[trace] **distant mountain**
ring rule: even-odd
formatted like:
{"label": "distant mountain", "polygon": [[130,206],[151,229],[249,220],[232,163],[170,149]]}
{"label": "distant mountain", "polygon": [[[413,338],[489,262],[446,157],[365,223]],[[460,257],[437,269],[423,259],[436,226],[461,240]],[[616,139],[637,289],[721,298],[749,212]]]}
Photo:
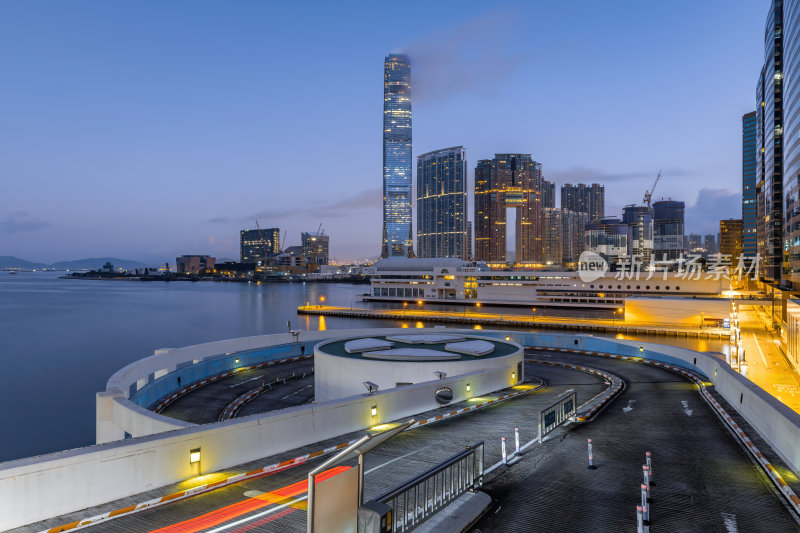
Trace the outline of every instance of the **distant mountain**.
{"label": "distant mountain", "polygon": [[147,264],[132,260],[109,257],[91,258],[68,261],[55,262],[52,266],[57,269],[70,270],[97,270],[103,267],[106,262],[110,262],[114,266],[115,270],[119,268],[129,270],[139,268],[152,267],[153,265]]}
{"label": "distant mountain", "polygon": [[33,262],[12,256],[0,256],[0,269],[5,268],[16,268],[29,270],[45,268],[51,266],[41,263]]}

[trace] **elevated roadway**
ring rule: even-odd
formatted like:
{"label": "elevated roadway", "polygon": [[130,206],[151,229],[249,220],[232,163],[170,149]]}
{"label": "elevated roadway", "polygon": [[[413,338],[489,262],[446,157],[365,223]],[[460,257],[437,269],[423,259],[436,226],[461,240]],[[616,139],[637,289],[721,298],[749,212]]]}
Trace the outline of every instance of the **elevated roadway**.
{"label": "elevated roadway", "polygon": [[[653,451],[656,484],[653,488],[653,521],[660,531],[797,531],[800,526],[771,485],[695,390],[696,386],[675,373],[632,362],[554,352],[535,352],[530,357],[590,366],[624,378],[628,388],[589,423],[568,425],[557,430],[542,444],[533,444],[514,466],[496,468],[487,476],[485,488],[495,500],[495,508],[475,527],[482,531],[617,531],[634,529],[644,452]],[[530,394],[405,432],[366,456],[365,498],[369,500],[478,440],[485,440],[487,466],[500,461],[500,437],[505,436],[513,449],[514,427],[519,427],[523,443],[536,437],[538,411],[567,389],[576,389],[579,404],[603,391],[607,386],[600,377],[563,368],[527,363],[526,376],[539,376],[547,386]],[[305,481],[307,472],[319,463],[315,460],[296,467],[86,528],[91,531],[234,532],[254,531],[305,532]],[[102,512],[92,509],[14,530],[29,532],[38,531]],[[107,505],[104,509],[129,505],[176,488],[169,487]],[[596,471],[586,469],[586,438],[594,439]],[[354,434],[293,451],[293,457],[358,435]],[[236,470],[247,470],[287,458],[287,454],[240,466]],[[797,486],[797,478],[786,475],[787,481]],[[772,463],[783,469],[776,457]]]}

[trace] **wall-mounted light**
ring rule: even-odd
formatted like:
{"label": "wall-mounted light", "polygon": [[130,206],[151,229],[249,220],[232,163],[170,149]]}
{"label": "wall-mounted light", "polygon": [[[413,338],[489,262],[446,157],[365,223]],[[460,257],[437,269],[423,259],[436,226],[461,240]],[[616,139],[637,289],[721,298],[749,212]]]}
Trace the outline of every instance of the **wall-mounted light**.
{"label": "wall-mounted light", "polygon": [[197,448],[190,450],[190,464],[192,464],[200,462],[200,448]]}
{"label": "wall-mounted light", "polygon": [[375,417],[376,415],[377,417],[377,406],[372,406],[371,409],[371,416]]}
{"label": "wall-mounted light", "polygon": [[506,341],[510,341],[510,336],[506,336],[505,339]]}
{"label": "wall-mounted light", "polygon": [[235,360],[235,364],[238,364],[239,363],[239,359],[237,357]]}
{"label": "wall-mounted light", "polygon": [[471,391],[471,387],[470,384],[467,384],[466,387],[466,391],[469,392]]}
{"label": "wall-mounted light", "polygon": [[640,353],[641,353],[645,350],[644,349],[641,345],[639,348]]}
{"label": "wall-mounted light", "polygon": [[516,373],[514,372],[512,372],[512,380],[516,380]]}

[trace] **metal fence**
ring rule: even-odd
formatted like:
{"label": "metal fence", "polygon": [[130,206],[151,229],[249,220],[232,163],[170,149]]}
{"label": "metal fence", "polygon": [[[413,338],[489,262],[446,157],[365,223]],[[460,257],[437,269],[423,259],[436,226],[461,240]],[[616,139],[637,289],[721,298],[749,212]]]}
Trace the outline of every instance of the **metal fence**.
{"label": "metal fence", "polygon": [[375,499],[375,500],[392,507],[391,533],[410,531],[464,493],[474,490],[482,485],[484,470],[484,442],[480,441],[468,447],[463,451],[406,482],[399,487]]}
{"label": "metal fence", "polygon": [[570,389],[548,406],[540,411],[538,428],[539,432],[538,439],[540,443],[543,437],[569,419],[570,417],[575,416],[577,407],[576,396],[574,390]]}

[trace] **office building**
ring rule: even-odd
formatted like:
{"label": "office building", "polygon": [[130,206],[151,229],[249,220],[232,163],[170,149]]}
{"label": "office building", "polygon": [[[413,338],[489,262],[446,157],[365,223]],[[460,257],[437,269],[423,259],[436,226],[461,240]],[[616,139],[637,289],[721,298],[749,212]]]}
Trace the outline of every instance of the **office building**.
{"label": "office building", "polygon": [[707,234],[704,238],[704,247],[707,254],[715,254],[719,252],[718,244],[718,240],[717,235],[711,234]]}
{"label": "office building", "polygon": [[688,237],[687,252],[692,253],[696,253],[700,251],[704,251],[704,249],[701,235],[691,233]]}
{"label": "office building", "polygon": [[280,252],[280,232],[279,228],[263,228],[265,229],[240,230],[240,261],[243,263],[255,263],[260,267],[264,266],[267,258]]}
{"label": "office building", "polygon": [[473,223],[471,220],[467,222],[467,256],[468,260],[472,259],[474,255],[473,240]]}
{"label": "office building", "polygon": [[301,240],[302,254],[306,259],[306,264],[323,265],[329,264],[329,236],[324,234],[316,234],[301,232]]}
{"label": "office building", "polygon": [[659,261],[664,260],[673,261],[681,257],[686,249],[684,242],[684,219],[685,205],[683,201],[662,200],[653,203],[654,245],[654,258]]}
{"label": "office building", "polygon": [[417,256],[423,258],[450,258],[469,259],[467,223],[466,156],[463,146],[458,146],[421,154],[417,159]]}
{"label": "office building", "polygon": [[214,270],[215,266],[216,258],[208,255],[183,255],[176,258],[177,272],[182,273],[199,274],[209,270]]}
{"label": "office building", "polygon": [[629,227],[628,254],[642,263],[650,263],[654,247],[654,232],[653,209],[647,206],[630,205],[623,207],[623,223]]}
{"label": "office building", "polygon": [[570,210],[571,211],[588,213],[590,222],[597,222],[605,217],[604,198],[604,186],[595,183],[590,186],[583,184],[574,185],[566,184],[561,187],[561,208]]}
{"label": "office building", "polygon": [[562,210],[557,208],[549,207],[542,208],[542,262],[547,266],[556,265],[560,265],[563,257],[562,244],[563,231],[562,214]]}
{"label": "office building", "polygon": [[542,180],[542,208],[556,208],[555,201],[556,194],[555,183],[546,180]]}
{"label": "office building", "polygon": [[629,234],[629,227],[621,220],[617,218],[606,218],[596,222],[590,222],[586,225],[585,234],[585,249],[593,252],[601,256],[613,267],[628,260],[629,256],[628,246]]}
{"label": "office building", "polygon": [[797,47],[800,36],[800,11],[797,2],[785,2],[786,7],[783,17],[783,34],[786,45],[786,50],[781,80],[776,80],[776,84],[782,81],[786,86],[782,92],[783,100],[783,112],[785,133],[782,137],[783,145],[783,199],[785,226],[783,241],[786,246],[783,269],[783,285],[790,285],[795,291],[800,290],[800,134],[800,81],[800,58]]}
{"label": "office building", "polygon": [[748,257],[755,257],[757,252],[756,236],[757,228],[757,216],[756,203],[757,199],[756,188],[756,111],[743,115],[742,120],[742,207],[743,233],[743,254]]}
{"label": "office building", "polygon": [[719,251],[721,256],[730,261],[730,263],[735,269],[743,249],[743,223],[742,219],[729,219],[720,221],[720,228]]}
{"label": "office building", "polygon": [[[757,238],[756,243],[757,251],[761,257],[760,274],[765,281],[780,284],[783,247],[783,198],[784,194],[783,175],[783,129],[784,125],[783,90],[784,69],[783,54],[784,25],[783,20],[783,0],[772,0],[768,14],[765,31],[764,52],[765,61],[757,83],[756,150]],[[795,22],[792,34],[797,31]]]}
{"label": "office building", "polygon": [[383,157],[383,240],[381,257],[413,257],[412,238],[411,190],[412,168],[412,125],[410,83],[410,64],[408,56],[401,54],[390,54],[385,58],[384,71]]}
{"label": "office building", "polygon": [[541,230],[541,164],[533,160],[530,154],[495,154],[494,159],[478,161],[475,171],[475,218],[476,224],[475,253],[476,259],[494,263],[506,262],[506,230],[507,208],[516,208],[516,229],[515,260],[520,263],[541,263],[542,255]]}
{"label": "office building", "polygon": [[585,248],[585,230],[588,223],[588,213],[577,212],[561,209],[562,233],[561,239],[562,255],[562,265],[568,268],[577,268],[579,257]]}

